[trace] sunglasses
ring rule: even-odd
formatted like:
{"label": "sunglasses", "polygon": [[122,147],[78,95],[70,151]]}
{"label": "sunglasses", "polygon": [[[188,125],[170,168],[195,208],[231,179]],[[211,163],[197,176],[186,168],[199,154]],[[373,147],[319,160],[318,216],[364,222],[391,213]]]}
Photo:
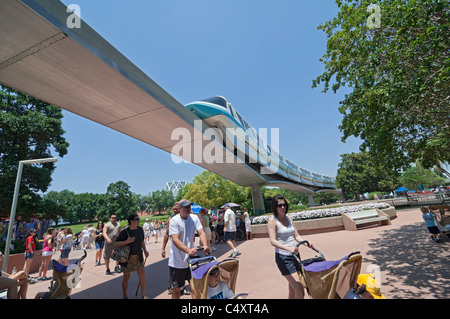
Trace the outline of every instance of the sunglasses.
{"label": "sunglasses", "polygon": [[219,275],[220,275],[221,272],[219,271],[214,271],[209,274],[211,276],[209,277],[213,277]]}
{"label": "sunglasses", "polygon": [[134,221],[140,221],[140,218],[135,218]]}
{"label": "sunglasses", "polygon": [[117,217],[112,217],[109,219],[117,219]]}
{"label": "sunglasses", "polygon": [[281,207],[279,208],[283,207],[287,207],[287,204],[277,204],[277,207]]}

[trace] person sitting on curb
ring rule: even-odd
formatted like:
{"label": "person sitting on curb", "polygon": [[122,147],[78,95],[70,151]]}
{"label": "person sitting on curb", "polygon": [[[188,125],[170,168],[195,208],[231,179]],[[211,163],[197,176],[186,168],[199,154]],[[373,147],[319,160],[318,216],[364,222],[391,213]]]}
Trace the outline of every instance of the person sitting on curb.
{"label": "person sitting on curb", "polygon": [[[24,271],[20,271],[10,275],[0,270],[0,290],[7,289],[7,299],[26,299],[26,295],[28,287],[28,279],[27,275]],[[3,264],[3,255],[0,251],[0,260]]]}

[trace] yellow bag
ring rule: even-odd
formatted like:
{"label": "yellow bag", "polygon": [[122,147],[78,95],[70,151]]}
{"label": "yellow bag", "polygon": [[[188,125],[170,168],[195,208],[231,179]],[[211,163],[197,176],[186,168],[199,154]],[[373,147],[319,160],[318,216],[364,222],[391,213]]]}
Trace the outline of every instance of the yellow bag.
{"label": "yellow bag", "polygon": [[365,285],[366,287],[366,291],[370,293],[375,299],[387,299],[381,294],[381,290],[380,285],[373,274],[360,274],[358,277],[357,284],[360,286]]}

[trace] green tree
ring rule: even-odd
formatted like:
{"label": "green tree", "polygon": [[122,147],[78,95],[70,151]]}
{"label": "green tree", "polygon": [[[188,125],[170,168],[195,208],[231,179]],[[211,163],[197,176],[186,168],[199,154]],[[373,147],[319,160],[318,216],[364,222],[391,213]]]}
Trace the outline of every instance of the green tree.
{"label": "green tree", "polygon": [[70,203],[70,209],[73,213],[73,215],[78,222],[83,220],[90,221],[97,217],[101,210],[103,202],[102,199],[105,195],[101,194],[85,193],[81,193],[73,196],[72,200]]}
{"label": "green tree", "polygon": [[173,206],[175,201],[173,194],[170,190],[159,190],[152,192],[152,193],[150,197],[151,207],[153,211],[157,211],[159,213]]}
{"label": "green tree", "polygon": [[327,192],[317,192],[319,193],[315,193],[313,197],[315,202],[317,205],[326,204],[330,204],[335,203],[340,199],[340,195],[338,194]]}
{"label": "green tree", "polygon": [[100,208],[98,214],[98,218],[101,220],[107,220],[113,214],[117,215],[118,220],[124,220],[128,218],[129,214],[136,212],[136,204],[133,199],[133,195],[128,184],[122,181],[115,182],[117,183],[112,183],[107,187],[107,191],[104,197],[102,195]]}
{"label": "green tree", "polygon": [[137,211],[142,212],[149,213],[149,211],[151,207],[151,194],[147,195],[144,195],[133,193],[133,197],[136,204]]}
{"label": "green tree", "polygon": [[37,214],[36,214],[39,219],[44,220],[52,220],[58,223],[60,217],[63,219],[67,217],[68,207],[65,205],[61,205],[52,200],[44,198],[43,199],[41,204],[41,208]]}
{"label": "green tree", "polygon": [[413,190],[417,190],[419,189],[418,185],[421,184],[425,187],[423,188],[436,187],[445,184],[445,179],[439,176],[439,175],[432,171],[422,168],[418,166],[414,166],[403,172],[399,178],[400,184],[408,189]]}
{"label": "green tree", "polygon": [[75,196],[75,193],[66,189],[59,192],[55,191],[51,191],[43,195],[44,201],[48,200],[53,202],[57,205],[61,207],[65,207],[61,214],[58,215],[58,217],[70,222],[73,223],[77,222],[78,220],[75,213],[72,208],[73,204],[72,203]]}
{"label": "green tree", "polygon": [[246,200],[247,196],[245,188],[230,181],[214,173],[208,171],[204,171],[194,178],[193,182],[184,187],[183,190],[185,198],[198,204],[203,207],[210,208],[215,210],[219,207],[228,202],[234,202],[239,204]]}
{"label": "green tree", "polygon": [[392,191],[398,184],[398,174],[388,168],[377,165],[377,162],[373,158],[369,152],[361,152],[359,153],[344,154],[340,155],[342,159],[337,173],[336,182],[338,188],[341,188],[346,198],[358,198],[359,194],[374,191]]}
{"label": "green tree", "polygon": [[[61,109],[7,87],[0,85],[0,218],[9,216],[13,196],[19,161],[23,160],[53,157],[52,148],[61,157],[67,154],[69,144],[62,135],[66,132],[62,129],[62,113]],[[39,192],[46,192],[52,180],[51,175],[56,167],[54,163],[43,163],[24,166],[17,209],[17,214],[26,219],[35,213],[42,200]]]}
{"label": "green tree", "polygon": [[[360,137],[363,141],[360,149],[368,149],[375,157],[377,161],[398,171],[405,169],[419,159],[426,168],[450,162],[450,98],[449,94],[450,62],[449,9],[448,0],[414,0],[410,1],[398,0],[336,0],[339,10],[338,15],[317,28],[325,32],[328,38],[326,52],[320,60],[324,63],[325,72],[313,81],[313,87],[324,84],[323,92],[327,92],[330,87],[335,93],[344,86],[348,87],[350,92],[346,94],[339,110],[344,115],[340,128],[343,142],[350,136]],[[373,3],[379,6],[379,28],[373,28],[367,24],[378,13],[367,8]]]}

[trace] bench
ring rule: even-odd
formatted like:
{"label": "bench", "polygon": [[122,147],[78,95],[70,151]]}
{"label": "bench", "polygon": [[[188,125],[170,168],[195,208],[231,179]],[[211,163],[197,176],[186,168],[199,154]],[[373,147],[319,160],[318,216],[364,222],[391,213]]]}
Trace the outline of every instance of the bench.
{"label": "bench", "polygon": [[389,216],[380,210],[375,208],[376,209],[364,210],[350,213],[346,213],[342,214],[344,225],[345,230],[355,231],[364,226],[370,226],[379,225],[377,226],[386,225],[390,225],[391,223]]}

